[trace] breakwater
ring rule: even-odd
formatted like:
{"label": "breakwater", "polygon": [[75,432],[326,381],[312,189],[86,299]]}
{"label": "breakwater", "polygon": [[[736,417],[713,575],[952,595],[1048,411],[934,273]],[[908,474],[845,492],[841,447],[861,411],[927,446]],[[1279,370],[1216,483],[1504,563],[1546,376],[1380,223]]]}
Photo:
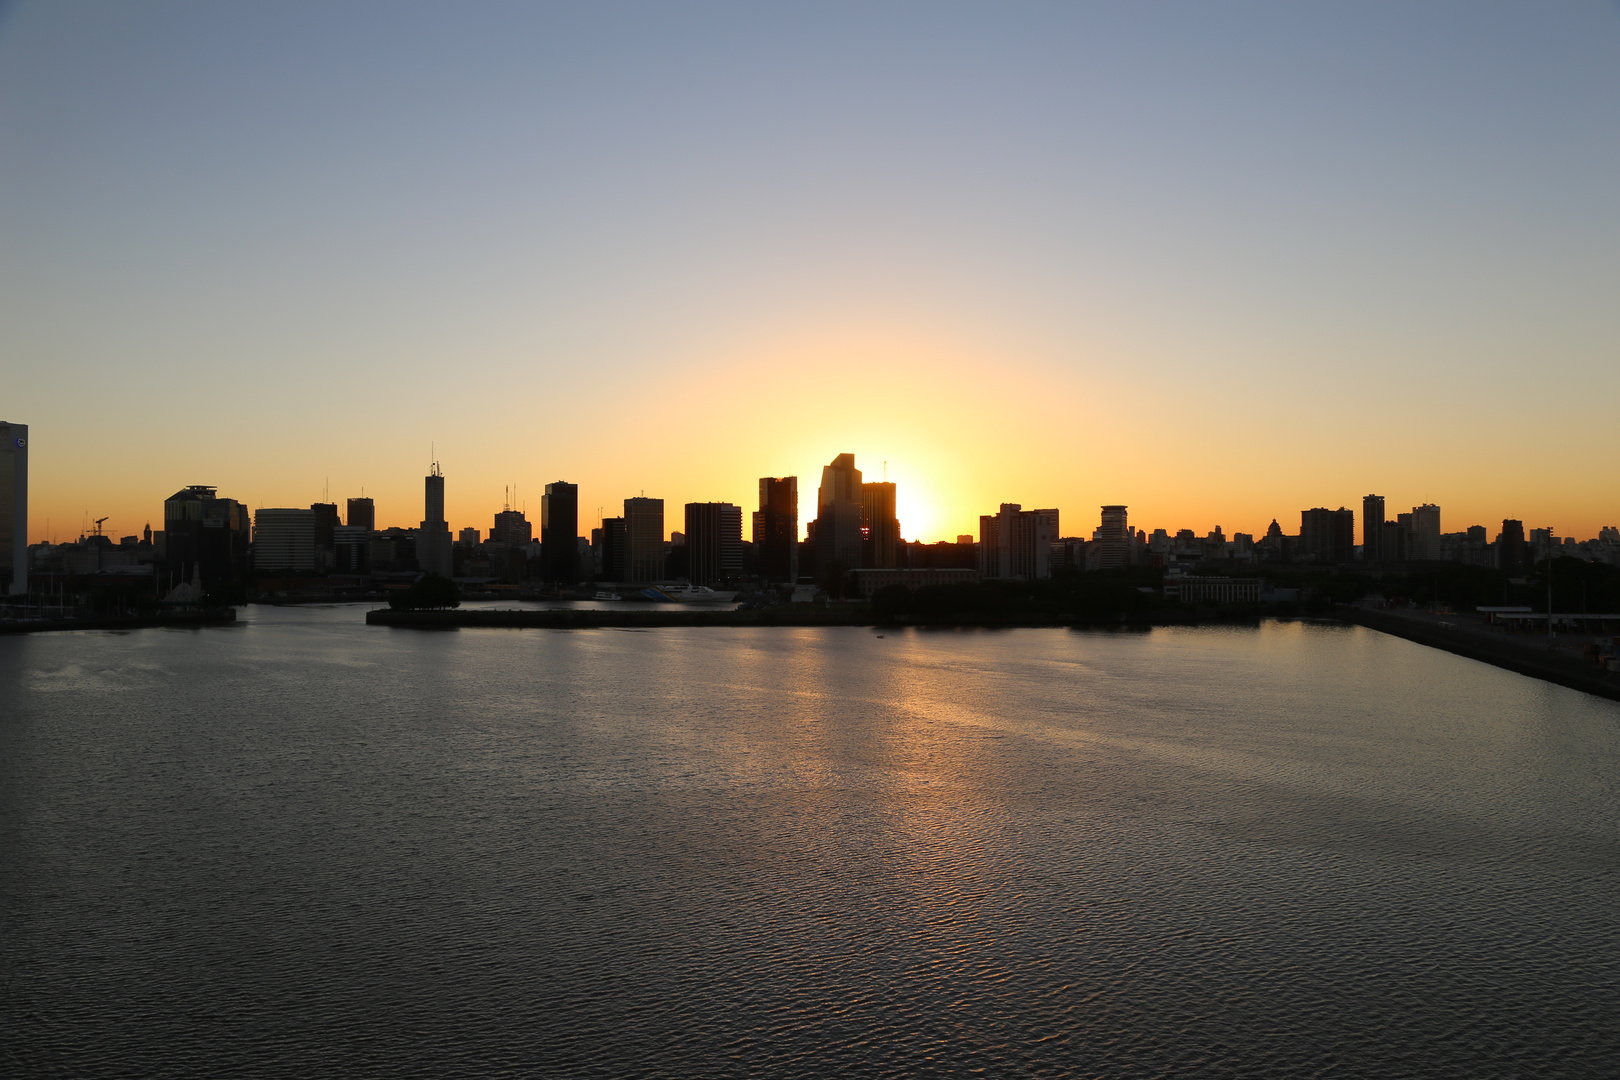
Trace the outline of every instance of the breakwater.
{"label": "breakwater", "polygon": [[1347,621],[1418,643],[1603,697],[1620,701],[1620,674],[1548,649],[1545,639],[1528,635],[1493,632],[1482,626],[1474,626],[1463,622],[1426,619],[1389,611],[1347,607],[1339,612]]}

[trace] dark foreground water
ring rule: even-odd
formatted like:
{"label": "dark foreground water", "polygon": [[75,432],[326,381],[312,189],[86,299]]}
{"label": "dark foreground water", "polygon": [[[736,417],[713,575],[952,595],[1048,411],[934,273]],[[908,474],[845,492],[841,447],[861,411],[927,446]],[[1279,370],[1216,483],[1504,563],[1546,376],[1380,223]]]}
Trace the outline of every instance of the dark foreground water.
{"label": "dark foreground water", "polygon": [[1358,628],[1290,624],[1122,635],[1057,631],[887,633],[851,629],[418,632],[365,628],[359,609],[254,610],[237,629],[43,635],[0,640],[0,1036],[5,1076],[187,1075],[890,1076],[1589,1077],[1620,1076],[1620,706]]}

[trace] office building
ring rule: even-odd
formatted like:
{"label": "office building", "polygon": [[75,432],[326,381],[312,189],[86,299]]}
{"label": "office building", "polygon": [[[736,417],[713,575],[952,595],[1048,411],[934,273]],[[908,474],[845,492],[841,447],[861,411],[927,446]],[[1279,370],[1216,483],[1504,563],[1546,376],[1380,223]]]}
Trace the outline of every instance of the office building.
{"label": "office building", "polygon": [[335,563],[335,545],[334,530],[340,523],[337,504],[333,503],[315,503],[310,508],[314,515],[314,539],[315,565],[317,570],[328,571],[332,569]]}
{"label": "office building", "polygon": [[1424,504],[1413,508],[1410,527],[1408,558],[1413,560],[1436,561],[1442,557],[1441,540],[1441,507],[1433,504]]}
{"label": "office building", "polygon": [[3,578],[6,592],[12,594],[27,593],[28,583],[28,426],[0,421],[0,574]]}
{"label": "office building", "polygon": [[741,508],[723,501],[685,504],[685,542],[688,580],[695,585],[711,586],[725,582],[742,573]]}
{"label": "office building", "polygon": [[333,569],[339,574],[365,574],[370,572],[369,549],[373,530],[355,525],[338,525],[333,530]]}
{"label": "office building", "polygon": [[317,514],[314,509],[278,508],[261,508],[253,514],[253,561],[257,573],[313,573],[316,568],[316,542]]}
{"label": "office building", "polygon": [[545,486],[542,503],[541,539],[543,576],[550,581],[571,584],[579,579],[577,562],[578,550],[578,485],[559,481]]}
{"label": "office building", "polygon": [[766,580],[792,582],[798,577],[798,504],[797,477],[790,476],[781,478],[760,478],[759,483],[759,510],[753,514],[752,541],[758,553],[761,574]]}
{"label": "office building", "polygon": [[240,580],[247,572],[250,555],[250,519],[247,507],[232,499],[218,497],[214,486],[191,485],[166,499],[164,506],[165,561],[169,577],[176,581],[188,581],[198,574],[206,587],[223,581]]}
{"label": "office building", "polygon": [[851,572],[856,594],[867,599],[883,588],[898,585],[913,591],[918,589],[946,585],[975,583],[982,579],[980,571],[970,568],[926,568],[880,569],[866,568]]}
{"label": "office building", "polygon": [[984,578],[1032,580],[1049,578],[1051,574],[1051,552],[1053,544],[1059,539],[1059,520],[1056,508],[1023,511],[1020,504],[1001,504],[997,515],[981,515],[977,568]]}
{"label": "office building", "polygon": [[838,573],[861,567],[863,559],[863,511],[861,491],[862,479],[852,454],[841,454],[823,469],[821,483],[818,489],[818,513],[813,529],[818,574]]}
{"label": "office building", "polygon": [[1368,494],[1363,500],[1363,561],[1370,563],[1382,562],[1381,546],[1386,518],[1386,508],[1384,496]]}
{"label": "office building", "polygon": [[899,541],[899,525],[896,515],[896,485],[889,482],[861,483],[863,567],[871,569],[891,569],[897,567],[897,553]]}
{"label": "office building", "polygon": [[1336,510],[1318,507],[1303,511],[1298,555],[1319,563],[1337,564],[1352,561],[1354,546],[1354,512],[1342,507]]}
{"label": "office building", "polygon": [[658,498],[635,497],[624,499],[625,545],[624,567],[626,576],[620,580],[635,582],[651,582],[659,580],[664,576],[664,513],[663,500]]}
{"label": "office building", "polygon": [[436,460],[425,478],[425,502],[424,517],[417,532],[416,543],[417,562],[420,570],[449,578],[453,572],[453,557],[451,535],[444,517],[444,476]]}
{"label": "office building", "polygon": [[346,524],[351,527],[362,528],[368,531],[375,531],[375,513],[373,500],[368,497],[347,499],[347,508]]}

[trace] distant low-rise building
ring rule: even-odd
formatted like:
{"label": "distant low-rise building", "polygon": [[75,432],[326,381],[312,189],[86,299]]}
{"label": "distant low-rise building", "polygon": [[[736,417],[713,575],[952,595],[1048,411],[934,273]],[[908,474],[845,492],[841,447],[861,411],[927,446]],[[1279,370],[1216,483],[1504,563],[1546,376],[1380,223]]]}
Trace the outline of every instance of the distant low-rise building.
{"label": "distant low-rise building", "polygon": [[863,598],[869,598],[882,588],[897,585],[913,590],[931,586],[978,582],[982,577],[978,570],[970,569],[886,569],[859,569],[851,572],[857,595]]}

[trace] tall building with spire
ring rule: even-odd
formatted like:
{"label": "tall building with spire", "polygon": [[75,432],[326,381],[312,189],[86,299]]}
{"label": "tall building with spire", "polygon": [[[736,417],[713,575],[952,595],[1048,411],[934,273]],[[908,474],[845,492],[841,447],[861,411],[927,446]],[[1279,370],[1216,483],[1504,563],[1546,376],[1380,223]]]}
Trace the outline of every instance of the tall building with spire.
{"label": "tall building with spire", "polygon": [[453,572],[452,537],[444,517],[444,476],[436,459],[425,479],[425,502],[424,519],[420,522],[416,543],[418,564],[422,570],[448,578]]}

